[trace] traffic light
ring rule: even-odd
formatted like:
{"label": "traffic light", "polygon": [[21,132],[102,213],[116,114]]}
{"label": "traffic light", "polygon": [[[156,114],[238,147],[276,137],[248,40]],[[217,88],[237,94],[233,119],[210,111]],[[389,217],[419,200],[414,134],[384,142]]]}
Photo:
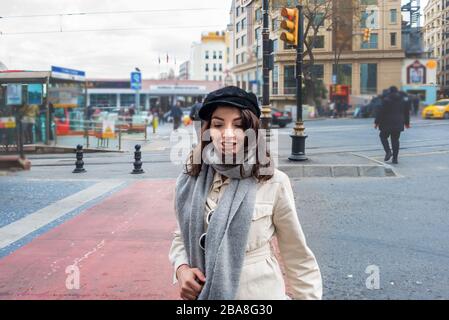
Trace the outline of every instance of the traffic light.
{"label": "traffic light", "polygon": [[363,34],[363,42],[369,42],[370,38],[370,30],[369,28],[365,28]]}
{"label": "traffic light", "polygon": [[292,45],[297,46],[298,44],[298,39],[299,17],[299,13],[298,9],[294,8],[281,8],[281,14],[285,19],[281,21],[281,28],[285,30],[280,34],[280,39]]}

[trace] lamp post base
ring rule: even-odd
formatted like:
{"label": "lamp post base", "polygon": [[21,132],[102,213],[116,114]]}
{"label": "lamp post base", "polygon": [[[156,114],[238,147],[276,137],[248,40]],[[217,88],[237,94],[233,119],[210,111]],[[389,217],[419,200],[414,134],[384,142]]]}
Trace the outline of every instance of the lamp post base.
{"label": "lamp post base", "polygon": [[289,135],[292,139],[292,152],[288,159],[292,161],[304,161],[308,160],[308,159],[305,154],[305,140],[307,137],[307,135],[300,136],[298,135]]}

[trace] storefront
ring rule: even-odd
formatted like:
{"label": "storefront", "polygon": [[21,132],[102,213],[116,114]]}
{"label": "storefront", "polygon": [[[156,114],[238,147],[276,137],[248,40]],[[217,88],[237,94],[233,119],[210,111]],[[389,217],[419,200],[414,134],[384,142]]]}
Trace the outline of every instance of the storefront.
{"label": "storefront", "polygon": [[9,146],[13,146],[18,152],[21,145],[41,143],[50,144],[50,141],[55,140],[58,134],[69,128],[81,128],[83,124],[85,105],[85,77],[84,72],[64,68],[52,67],[52,71],[39,72],[33,71],[6,71],[0,72],[0,146],[9,151]]}
{"label": "storefront", "polygon": [[[172,79],[174,80],[143,80],[140,92],[140,106],[139,110],[149,110],[152,108],[159,108],[165,112],[169,110],[179,100],[184,107],[194,104],[197,96],[205,96],[210,92],[217,89],[222,85],[218,82],[208,81],[180,80]],[[117,110],[123,108],[129,108],[136,105],[136,95],[134,90],[130,88],[130,81],[118,79],[93,79],[87,81],[88,93],[88,105],[107,111]]]}
{"label": "storefront", "polygon": [[408,94],[417,96],[420,100],[422,105],[428,105],[434,103],[437,99],[437,95],[438,87],[436,83],[437,62],[432,59],[405,59],[403,64],[402,73],[402,90]]}

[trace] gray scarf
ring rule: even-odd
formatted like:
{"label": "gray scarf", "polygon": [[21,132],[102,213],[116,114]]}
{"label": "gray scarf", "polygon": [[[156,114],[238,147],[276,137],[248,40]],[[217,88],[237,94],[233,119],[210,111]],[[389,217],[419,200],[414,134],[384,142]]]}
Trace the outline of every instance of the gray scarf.
{"label": "gray scarf", "polygon": [[[231,300],[235,298],[237,291],[241,274],[252,214],[254,209],[257,183],[256,179],[251,176],[252,164],[248,164],[247,159],[242,165],[228,165],[218,164],[214,161],[207,163],[212,157],[207,157],[198,177],[193,177],[183,173],[177,178],[175,206],[180,227],[189,261],[190,267],[200,269],[205,275],[206,281],[198,298],[200,300]],[[204,220],[206,199],[213,181],[215,171],[229,178],[229,183],[218,203],[208,227],[204,251],[199,245],[199,240],[204,231]],[[240,173],[240,167],[244,168],[244,177]]]}

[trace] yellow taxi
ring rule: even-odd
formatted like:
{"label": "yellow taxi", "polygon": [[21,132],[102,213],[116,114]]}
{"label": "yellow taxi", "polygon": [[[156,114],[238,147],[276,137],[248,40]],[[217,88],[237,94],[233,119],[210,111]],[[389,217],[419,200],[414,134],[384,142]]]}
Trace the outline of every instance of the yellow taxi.
{"label": "yellow taxi", "polygon": [[443,99],[437,101],[433,104],[426,107],[422,110],[422,118],[427,119],[449,119],[449,99]]}

